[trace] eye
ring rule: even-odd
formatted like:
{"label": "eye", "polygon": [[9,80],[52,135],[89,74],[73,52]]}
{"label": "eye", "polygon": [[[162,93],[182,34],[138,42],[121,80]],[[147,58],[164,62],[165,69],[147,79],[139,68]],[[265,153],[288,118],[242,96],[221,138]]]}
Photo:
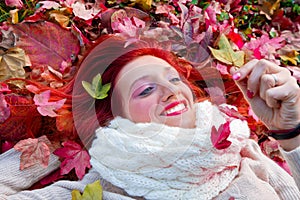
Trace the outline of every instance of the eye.
{"label": "eye", "polygon": [[155,86],[150,86],[148,87],[141,92],[138,96],[139,96],[143,97],[148,95],[152,93],[152,92],[155,88]]}
{"label": "eye", "polygon": [[181,82],[181,78],[180,77],[176,77],[171,79],[170,78],[170,82],[174,83]]}

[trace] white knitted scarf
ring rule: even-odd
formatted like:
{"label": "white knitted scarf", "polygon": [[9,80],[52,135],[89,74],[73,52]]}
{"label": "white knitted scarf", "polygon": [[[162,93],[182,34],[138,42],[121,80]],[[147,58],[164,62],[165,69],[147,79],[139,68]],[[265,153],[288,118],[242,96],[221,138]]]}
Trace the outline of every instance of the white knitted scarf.
{"label": "white knitted scarf", "polygon": [[[211,199],[216,196],[229,185],[232,180],[236,177],[241,159],[240,152],[243,145],[243,139],[249,137],[249,129],[246,122],[237,119],[230,119],[215,106],[207,101],[195,104],[197,108],[196,128],[192,129],[187,129],[167,126],[162,124],[154,123],[134,123],[126,119],[118,117],[111,121],[110,126],[103,128],[99,128],[96,132],[96,137],[90,150],[91,160],[91,164],[100,174],[104,179],[123,189],[131,196],[139,196],[149,199],[163,200],[178,199]],[[231,120],[230,127],[231,134],[228,139],[232,142],[231,146],[225,149],[218,150],[213,147],[210,137],[212,126],[218,127],[227,120]]]}

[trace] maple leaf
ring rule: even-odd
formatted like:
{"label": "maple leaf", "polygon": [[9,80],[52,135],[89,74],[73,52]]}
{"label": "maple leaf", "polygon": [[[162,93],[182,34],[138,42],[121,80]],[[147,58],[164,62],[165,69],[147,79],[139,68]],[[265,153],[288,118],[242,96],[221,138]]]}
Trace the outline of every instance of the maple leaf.
{"label": "maple leaf", "polygon": [[214,57],[218,60],[226,64],[235,66],[240,67],[244,64],[244,60],[245,54],[243,51],[237,51],[235,52],[232,47],[227,38],[224,34],[221,34],[218,44],[219,49],[214,49],[211,47],[209,47]]}
{"label": "maple leaf", "polygon": [[14,149],[22,153],[21,155],[20,164],[20,170],[23,170],[32,166],[36,164],[41,164],[45,169],[48,165],[51,149],[51,143],[47,138],[46,136],[43,136],[39,138],[33,138],[35,139],[30,138],[23,140],[19,141],[14,147]]}
{"label": "maple leaf", "polygon": [[89,83],[85,81],[82,81],[82,84],[84,88],[88,93],[91,96],[96,99],[103,99],[107,97],[108,96],[107,92],[108,92],[111,86],[111,84],[109,83],[102,85],[102,79],[100,74],[98,74],[93,78],[92,83]]}
{"label": "maple leaf", "polygon": [[85,174],[85,169],[87,168],[91,168],[90,161],[90,157],[87,151],[82,148],[79,144],[73,141],[67,141],[62,143],[63,147],[58,149],[54,151],[54,154],[63,158],[64,158],[63,162],[61,164],[61,174],[67,174],[74,168],[77,175],[79,179],[82,179]]}
{"label": "maple leaf", "polygon": [[93,183],[89,184],[87,184],[84,190],[82,195],[81,196],[80,191],[76,190],[73,190],[71,194],[72,194],[72,200],[102,200],[103,192],[103,190],[99,180],[98,180]]}
{"label": "maple leaf", "polygon": [[218,131],[215,126],[212,127],[211,134],[211,141],[214,147],[219,150],[227,148],[231,145],[231,141],[228,141],[227,139],[229,136],[231,132],[229,127],[230,123],[228,120],[227,122],[219,126]]}
{"label": "maple leaf", "polygon": [[10,115],[10,109],[7,103],[3,94],[1,92],[0,95],[0,123],[2,123],[8,119]]}
{"label": "maple leaf", "polygon": [[5,80],[11,78],[25,78],[25,71],[23,67],[28,66],[30,66],[30,62],[28,58],[25,54],[24,50],[23,50],[19,48],[11,48],[4,53],[3,52],[2,54],[0,50],[0,80]]}
{"label": "maple leaf", "polygon": [[54,117],[58,116],[54,111],[58,110],[59,109],[63,106],[66,99],[64,99],[54,102],[50,102],[48,101],[50,97],[50,89],[39,94],[35,94],[34,98],[33,99],[35,103],[36,106],[37,104],[37,109],[41,115],[46,116]]}

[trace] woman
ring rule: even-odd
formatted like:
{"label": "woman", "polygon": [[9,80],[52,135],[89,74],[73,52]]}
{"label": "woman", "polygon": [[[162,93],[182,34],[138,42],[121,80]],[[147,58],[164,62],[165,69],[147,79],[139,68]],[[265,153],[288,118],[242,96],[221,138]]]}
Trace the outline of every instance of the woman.
{"label": "woman", "polygon": [[[187,62],[162,49],[154,48],[145,43],[136,44],[124,49],[124,42],[118,38],[109,37],[94,48],[83,61],[74,84],[74,109],[76,126],[83,139],[89,145],[90,131],[100,125],[97,130],[90,149],[92,168],[83,180],[76,182],[60,181],[44,189],[20,192],[57,167],[59,163],[52,154],[49,167],[44,170],[36,167],[23,171],[18,170],[18,154],[12,150],[0,156],[2,170],[13,176],[0,177],[2,199],[70,199],[72,189],[83,191],[85,185],[100,179],[103,186],[105,199],[128,199],[132,198],[159,199],[300,199],[300,193],[294,181],[300,186],[300,167],[298,163],[300,156],[300,135],[294,131],[300,122],[299,97],[299,87],[288,71],[269,62],[253,60],[237,71],[232,69],[233,77],[255,112],[273,132],[273,137],[281,139],[278,135],[284,135],[285,140],[279,140],[282,152],[290,166],[294,179],[272,161],[263,155],[257,144],[248,138],[249,132],[245,121],[226,115],[204,98],[203,92],[191,83],[202,77]],[[82,80],[89,81],[98,73],[102,73],[102,83],[111,83],[112,87],[107,98],[100,100],[89,99],[80,85]],[[227,141],[216,147],[211,141],[211,129],[230,126],[230,135]]]}

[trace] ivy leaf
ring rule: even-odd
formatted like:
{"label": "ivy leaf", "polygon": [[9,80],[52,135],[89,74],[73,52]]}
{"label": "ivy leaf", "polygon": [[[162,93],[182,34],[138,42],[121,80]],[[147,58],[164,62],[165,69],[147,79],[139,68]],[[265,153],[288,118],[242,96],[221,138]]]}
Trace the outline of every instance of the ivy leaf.
{"label": "ivy leaf", "polygon": [[244,60],[245,54],[243,51],[237,51],[235,52],[232,47],[227,38],[223,33],[220,37],[218,44],[219,49],[214,49],[210,47],[209,47],[214,57],[218,60],[226,64],[235,66],[240,67],[244,64]]}
{"label": "ivy leaf", "polygon": [[98,74],[93,78],[92,83],[86,82],[87,81],[82,81],[82,84],[84,88],[88,93],[91,96],[96,99],[103,99],[107,97],[108,96],[107,92],[108,92],[111,86],[111,84],[109,83],[102,85],[102,79],[100,74]]}
{"label": "ivy leaf", "polygon": [[211,141],[214,147],[219,150],[227,148],[231,145],[231,142],[227,140],[231,132],[229,127],[230,123],[228,120],[227,122],[219,126],[218,131],[215,126],[212,127],[211,136]]}
{"label": "ivy leaf", "polygon": [[99,180],[98,180],[93,183],[87,185],[84,190],[82,196],[78,190],[73,190],[72,193],[72,200],[102,200],[103,192],[103,190]]}
{"label": "ivy leaf", "polygon": [[73,141],[67,141],[62,143],[63,147],[58,149],[54,151],[54,154],[63,158],[64,158],[63,162],[61,164],[61,174],[67,174],[73,169],[75,169],[76,174],[81,180],[85,174],[85,169],[87,168],[91,168],[90,161],[90,157],[87,151],[82,148],[79,144]]}
{"label": "ivy leaf", "polygon": [[50,154],[51,142],[48,140],[46,136],[43,136],[39,138],[33,138],[35,139],[30,138],[23,140],[19,141],[14,147],[14,149],[22,153],[21,155],[20,166],[20,170],[23,170],[32,166],[36,164],[41,164],[45,169],[48,165]]}
{"label": "ivy leaf", "polygon": [[25,54],[24,50],[23,50],[19,48],[10,48],[9,50],[2,54],[0,50],[0,81],[5,80],[11,78],[25,78],[25,71],[23,67],[31,65],[28,63],[30,63],[28,58]]}

